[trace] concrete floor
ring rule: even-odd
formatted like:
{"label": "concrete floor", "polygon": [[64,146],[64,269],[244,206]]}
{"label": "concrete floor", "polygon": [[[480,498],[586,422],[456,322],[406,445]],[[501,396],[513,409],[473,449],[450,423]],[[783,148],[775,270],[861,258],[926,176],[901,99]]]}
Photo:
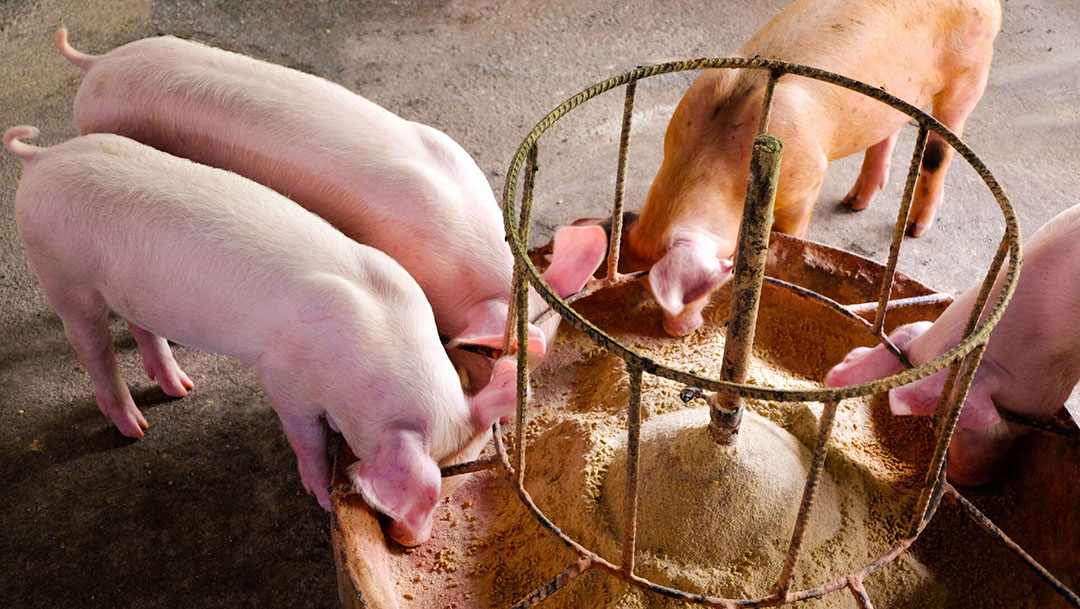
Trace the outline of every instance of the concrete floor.
{"label": "concrete floor", "polygon": [[[327,516],[302,490],[292,454],[250,371],[230,360],[177,347],[177,358],[198,387],[187,399],[170,401],[142,373],[132,337],[116,323],[119,356],[127,380],[152,427],[140,442],[122,438],[96,409],[90,383],[66,342],[58,319],[47,306],[18,243],[11,206],[21,167],[12,154],[0,154],[0,550],[0,605],[11,607],[328,607],[336,605]],[[583,87],[642,63],[730,53],[789,0],[645,2],[619,0],[557,1],[194,0],[6,0],[0,4],[0,128],[22,123],[41,127],[44,146],[74,136],[69,110],[82,74],[54,51],[53,32],[65,24],[77,49],[99,54],[134,39],[166,33],[191,38],[328,77],[409,118],[437,126],[470,150],[500,194],[506,166],[524,134],[546,112]],[[1005,17],[987,93],[969,121],[965,139],[984,160],[1012,198],[1026,234],[1078,199],[1080,141],[1080,6],[1073,0],[1004,0]],[[546,241],[551,228],[579,216],[603,214],[612,193],[621,95],[600,98],[570,115],[543,139],[535,238]],[[960,292],[984,274],[1004,224],[991,196],[970,169],[956,162],[949,174],[945,205],[930,235],[904,244],[901,269],[944,291]],[[861,157],[835,163],[825,183],[810,238],[883,259],[915,129],[905,128],[890,185],[872,209],[853,215],[837,203],[853,182]],[[653,78],[640,86],[628,186],[628,205],[637,207],[658,165],[665,123],[692,75]]]}

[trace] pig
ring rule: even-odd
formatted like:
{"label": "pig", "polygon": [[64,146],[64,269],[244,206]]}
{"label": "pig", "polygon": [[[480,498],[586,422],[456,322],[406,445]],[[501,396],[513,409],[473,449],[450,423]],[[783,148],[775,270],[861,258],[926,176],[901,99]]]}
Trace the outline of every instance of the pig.
{"label": "pig", "polygon": [[490,385],[468,399],[438,337],[432,311],[417,283],[389,256],[349,239],[323,220],[266,187],[227,171],[199,165],[113,134],[89,134],[45,149],[20,141],[38,134],[33,127],[17,126],[4,133],[4,146],[24,161],[24,172],[15,197],[15,218],[26,254],[78,357],[93,380],[98,406],[125,436],[140,438],[148,423],[134,403],[117,366],[106,317],[111,309],[128,322],[148,373],[169,396],[182,396],[194,386],[175,361],[166,340],[234,357],[254,366],[260,385],[280,419],[297,457],[302,483],[329,510],[330,466],[324,417],[334,422],[360,461],[348,471],[353,484],[373,507],[391,517],[390,536],[406,546],[421,543],[430,535],[433,511],[443,491],[439,465],[485,441],[492,422],[513,412],[517,363],[505,358],[494,364]]}
{"label": "pig", "polygon": [[[651,269],[648,284],[662,310],[664,327],[670,335],[685,336],[700,326],[709,295],[730,278],[746,189],[752,141],[757,133],[768,72],[760,70],[706,69],[689,88],[675,110],[665,136],[663,162],[650,187],[637,222],[629,230],[625,246],[627,264],[633,270]],[[932,103],[934,117],[958,135],[985,88],[993,50],[992,44],[1002,20],[999,0],[892,0],[797,0],[769,22],[738,51],[737,56],[777,59],[824,69],[879,87],[919,107]],[[864,95],[824,82],[788,75],[776,83],[769,131],[784,142],[773,229],[803,238],[829,162],[866,149],[860,174],[844,202],[855,210],[865,209],[887,180],[891,153],[908,116]],[[922,172],[914,192],[908,232],[917,237],[929,229],[942,199],[944,176],[954,152],[940,136],[931,132],[922,161]]]}
{"label": "pig", "polygon": [[[116,133],[197,162],[233,171],[277,190],[325,219],[353,239],[389,254],[416,279],[432,305],[438,327],[457,360],[470,358],[452,348],[467,345],[503,347],[514,264],[505,236],[500,210],[484,174],[461,146],[437,129],[402,118],[339,85],[299,71],[169,36],[138,40],[96,57],[72,49],[62,28],[55,39],[61,54],[86,73],[75,99],[74,116],[79,133]],[[565,228],[556,235],[554,257],[543,278],[563,297],[580,290],[606,254],[606,236],[596,227]],[[555,316],[542,327],[530,326],[529,351],[542,356],[560,323]],[[484,383],[490,368],[473,361],[466,366],[473,386]],[[538,312],[547,305],[530,289],[530,308]]]}
{"label": "pig", "polygon": [[[1080,284],[1074,275],[1080,264],[1080,204],[1062,212],[1037,231],[1025,247],[1023,267],[1014,295],[994,330],[965,400],[949,450],[947,473],[950,480],[960,485],[977,485],[988,481],[1014,439],[1021,434],[1021,429],[1000,419],[999,408],[1038,419],[1051,418],[1062,406],[1080,379],[1080,323],[1073,308],[1080,306]],[[981,285],[975,286],[952,303],[936,321],[908,324],[895,329],[889,337],[915,365],[925,364],[958,344]],[[832,387],[863,383],[899,372],[903,365],[880,344],[873,348],[861,347],[852,351],[826,374],[825,384]],[[889,392],[890,411],[900,416],[933,414],[945,382],[947,369]],[[1000,273],[988,302],[997,302],[1004,280],[1004,273]]]}

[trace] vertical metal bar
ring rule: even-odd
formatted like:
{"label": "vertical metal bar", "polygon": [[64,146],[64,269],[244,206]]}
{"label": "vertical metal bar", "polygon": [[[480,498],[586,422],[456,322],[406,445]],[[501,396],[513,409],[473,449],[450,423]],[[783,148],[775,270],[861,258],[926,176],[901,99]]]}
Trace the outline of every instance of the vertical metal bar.
{"label": "vertical metal bar", "polygon": [[528,242],[535,184],[535,178],[538,167],[537,159],[538,155],[538,141],[530,149],[527,158],[523,180],[522,195],[522,205],[519,218],[519,231],[520,239],[524,247],[528,249]]}
{"label": "vertical metal bar", "polygon": [[621,243],[625,186],[625,176],[632,118],[636,89],[636,81],[631,81],[626,86],[626,95],[625,99],[617,169],[608,256],[606,282],[612,282],[616,279],[618,272],[618,265]]}
{"label": "vertical metal bar", "polygon": [[[768,247],[783,148],[782,141],[768,134],[755,137],[733,276],[733,284],[728,327],[720,376],[721,380],[741,383],[746,380],[751,356]],[[710,430],[714,439],[720,444],[730,444],[736,441],[742,414],[742,398],[725,393],[716,393],[711,400]]]}
{"label": "vertical metal bar", "polygon": [[[962,336],[961,340],[965,340],[973,333],[988,300],[993,286],[996,282],[1009,248],[1008,243],[1003,239],[987,273],[981,285],[980,290],[969,314]],[[939,423],[945,415],[948,402],[944,390],[942,396],[936,408],[934,417],[935,423]],[[946,389],[951,386],[951,380],[946,381]],[[950,370],[949,380],[953,377],[955,373]]]}
{"label": "vertical metal bar", "polygon": [[[535,174],[537,170],[537,157],[538,143],[534,143],[528,153],[523,180],[522,197],[522,205],[519,216],[518,233],[522,243],[527,249],[535,182]],[[517,300],[516,297],[511,303],[506,322],[506,327],[503,346],[503,353],[511,354],[514,343],[514,329],[517,315],[519,311],[516,306]],[[524,264],[515,257],[513,294],[517,294],[522,285],[527,286]],[[522,316],[528,319],[527,308],[520,310],[525,312]]]}
{"label": "vertical metal bar", "polygon": [[873,333],[878,336],[882,335],[886,312],[895,278],[896,267],[908,220],[916,182],[919,175],[928,135],[928,128],[921,122],[901,202],[882,285],[877,306],[873,328]]}
{"label": "vertical metal bar", "polygon": [[812,462],[809,470],[799,511],[796,520],[787,556],[783,565],[781,576],[777,584],[780,598],[785,597],[790,587],[795,567],[797,563],[806,529],[806,525],[823,469],[827,453],[826,446],[831,434],[839,402],[828,402],[824,404],[819,426],[817,439],[814,450]]}
{"label": "vertical metal bar", "polygon": [[[508,312],[507,329],[503,352],[507,354],[511,353],[513,345],[510,330],[511,324],[516,324],[517,364],[517,377],[516,394],[517,402],[515,428],[516,442],[516,475],[519,486],[524,486],[525,462],[525,446],[524,421],[528,390],[529,379],[528,362],[528,284],[526,267],[523,260],[515,257],[513,293],[513,304]],[[518,230],[521,241],[527,248],[537,165],[538,143],[534,143],[528,154],[523,180],[522,199]]]}
{"label": "vertical metal bar", "polygon": [[[961,363],[958,384],[949,401],[948,415],[944,418],[938,440],[909,529],[908,536],[913,538],[918,536],[933,515],[932,505],[936,503],[935,498],[940,499],[941,491],[945,482],[944,467],[946,461],[948,445],[956,425],[962,406],[986,347],[986,344],[979,344]],[[947,386],[943,394],[950,393]]]}
{"label": "vertical metal bar", "polygon": [[528,329],[529,323],[527,282],[525,278],[525,265],[521,260],[514,266],[520,266],[521,279],[516,287],[515,296],[517,315],[517,343],[520,347],[517,351],[517,375],[516,396],[517,400],[516,417],[516,433],[517,457],[516,467],[517,479],[520,486],[524,486],[525,464],[525,412],[528,394],[529,381],[528,350]]}
{"label": "vertical metal bar", "polygon": [[641,421],[641,396],[642,370],[638,365],[627,362],[627,370],[629,377],[629,391],[626,498],[624,518],[624,535],[622,550],[622,570],[628,576],[633,575],[635,564],[636,534],[636,522],[638,506],[639,459],[639,448]]}
{"label": "vertical metal bar", "polygon": [[784,73],[779,69],[772,69],[769,74],[769,78],[766,85],[762,107],[762,112],[759,121],[759,125],[758,136],[767,133],[771,118],[772,104],[776,82]]}
{"label": "vertical metal bar", "polygon": [[[926,525],[936,506],[934,502],[936,496],[939,500],[945,479],[943,469],[947,454],[947,449],[969,389],[986,347],[985,343],[977,346],[962,360],[951,368],[934,416],[940,432],[932,460],[909,531],[909,537],[917,536]],[[1009,251],[1008,239],[1004,238],[1001,242],[974,303],[961,339],[965,340],[972,335]],[[953,385],[959,374],[958,387],[953,392]]]}

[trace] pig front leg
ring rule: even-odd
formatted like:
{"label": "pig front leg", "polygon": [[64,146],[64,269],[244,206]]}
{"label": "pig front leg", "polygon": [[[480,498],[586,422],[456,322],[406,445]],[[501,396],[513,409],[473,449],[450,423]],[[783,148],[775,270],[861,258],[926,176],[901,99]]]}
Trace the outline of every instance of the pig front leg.
{"label": "pig front leg", "polygon": [[858,177],[853,187],[843,199],[842,204],[850,206],[852,210],[857,211],[866,209],[878,192],[884,188],[888,180],[891,156],[899,135],[899,129],[886,139],[872,146],[865,151],[864,160]]}
{"label": "pig front leg", "polygon": [[112,338],[108,325],[108,306],[100,293],[88,288],[67,289],[48,282],[42,276],[42,282],[47,298],[61,318],[66,335],[80,362],[90,375],[95,387],[97,406],[115,425],[124,436],[141,439],[149,425],[136,406],[122,377],[116,361]]}
{"label": "pig front leg", "polygon": [[[910,236],[919,237],[929,229],[942,202],[946,172],[954,154],[954,149],[935,133],[930,133],[928,138],[912,203],[907,232]],[[986,84],[988,74],[984,71],[975,78],[952,82],[949,87],[934,97],[932,115],[960,138],[963,134],[964,126],[968,117],[981,97]]]}
{"label": "pig front leg", "polygon": [[332,508],[329,493],[331,481],[331,469],[327,451],[328,443],[328,431],[321,418],[315,417],[292,416],[285,414],[275,406],[283,425],[286,436],[297,457],[298,467],[302,482],[308,494],[314,495],[320,505],[329,512]]}
{"label": "pig front leg", "polygon": [[256,368],[259,383],[281,421],[287,438],[296,455],[301,480],[307,493],[315,496],[320,505],[327,511],[331,510],[329,487],[331,483],[331,468],[328,453],[328,430],[322,419],[323,413],[307,403],[306,397],[288,382],[292,375],[286,370],[274,370],[264,355],[257,363]]}
{"label": "pig front leg", "polygon": [[134,324],[129,321],[129,328],[136,342],[143,361],[145,371],[151,380],[156,380],[165,394],[174,397],[184,397],[194,385],[190,379],[179,367],[166,340],[159,336]]}

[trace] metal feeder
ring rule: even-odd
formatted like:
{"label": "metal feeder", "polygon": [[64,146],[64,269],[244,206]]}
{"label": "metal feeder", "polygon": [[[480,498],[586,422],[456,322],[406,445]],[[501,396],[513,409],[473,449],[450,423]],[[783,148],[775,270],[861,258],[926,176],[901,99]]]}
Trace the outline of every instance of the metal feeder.
{"label": "metal feeder", "polygon": [[[526,137],[510,165],[504,189],[504,211],[508,240],[515,259],[514,312],[527,311],[527,281],[537,290],[556,312],[599,346],[623,360],[629,377],[626,495],[620,563],[611,562],[567,535],[540,510],[525,489],[525,420],[528,382],[527,349],[520,350],[515,450],[509,452],[495,423],[496,457],[444,469],[444,477],[500,465],[510,485],[538,522],[571,549],[578,559],[533,592],[523,590],[515,607],[535,606],[585,572],[602,571],[642,589],[685,602],[723,608],[789,605],[847,588],[860,608],[873,607],[862,582],[908,549],[927,526],[945,495],[1028,565],[1068,603],[1080,608],[1080,598],[1025,552],[944,479],[946,452],[966,395],[990,335],[1015,288],[1021,263],[1019,230],[1011,204],[987,168],[963,142],[932,117],[881,89],[814,68],[767,59],[726,58],[689,60],[642,67],[591,86],[550,112]],[[769,74],[760,125],[754,148],[734,275],[727,338],[719,380],[675,369],[641,355],[605,333],[570,306],[570,302],[639,279],[644,273],[622,274],[617,271],[623,223],[624,176],[637,80],[671,72],[714,68],[766,70]],[[777,578],[774,593],[760,598],[719,598],[659,585],[635,573],[642,377],[648,373],[685,385],[684,400],[706,392],[711,410],[710,432],[719,444],[736,441],[745,398],[784,402],[818,402],[823,403],[813,455],[785,562]],[[912,117],[920,126],[887,262],[884,267],[853,254],[777,234],[769,233],[783,143],[768,133],[773,87],[784,76],[816,79],[867,95]],[[882,393],[949,367],[949,372],[935,417],[937,432],[935,449],[906,532],[888,550],[860,569],[812,588],[792,589],[794,575],[840,400]],[[936,316],[951,301],[895,271],[928,132],[934,131],[968,161],[990,189],[1003,213],[1006,228],[958,346],[930,362],[914,368],[885,336],[887,312],[891,322]],[[538,140],[560,117],[589,99],[621,85],[626,88],[606,277],[563,301],[545,284],[527,250]],[[909,369],[877,381],[840,388],[801,390],[745,385],[762,286],[766,283],[835,312],[888,347]],[[347,493],[347,481],[335,477],[333,530],[341,600],[346,607],[397,607],[382,577],[394,570],[377,521],[359,498]],[[840,305],[831,285],[845,270],[865,283],[872,277],[877,300]],[[1009,259],[1002,294],[979,321],[1007,255]],[[519,345],[528,345],[527,316],[514,313],[511,322]],[[1068,436],[1077,434],[1069,423],[1031,425]],[[516,207],[518,179],[523,179],[520,210]],[[831,260],[813,271],[810,260]],[[1002,414],[1011,421],[1031,423],[1013,415]]]}

